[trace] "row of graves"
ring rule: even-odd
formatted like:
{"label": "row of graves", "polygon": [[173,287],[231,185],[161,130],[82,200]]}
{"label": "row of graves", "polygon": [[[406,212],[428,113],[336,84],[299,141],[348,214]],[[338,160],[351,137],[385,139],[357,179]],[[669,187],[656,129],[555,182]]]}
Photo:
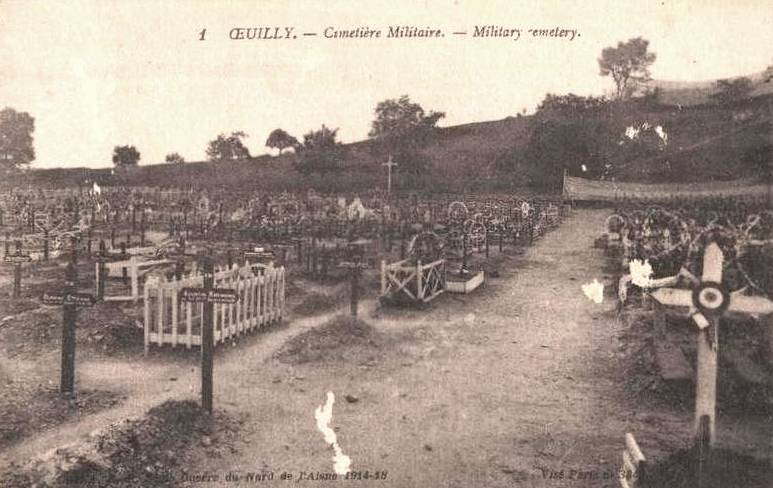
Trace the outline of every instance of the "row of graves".
{"label": "row of graves", "polygon": [[[189,240],[225,237],[229,239],[248,239],[262,241],[296,238],[317,233],[319,237],[350,235],[362,237],[401,232],[407,225],[426,224],[453,225],[455,217],[449,216],[447,209],[456,200],[446,194],[424,197],[414,194],[387,198],[378,193],[347,197],[339,196],[321,196],[311,192],[301,195],[285,193],[254,195],[240,195],[224,192],[122,187],[100,187],[95,183],[92,189],[79,193],[73,191],[61,194],[60,190],[18,192],[0,197],[0,228],[18,230],[23,233],[42,233],[44,228],[65,225],[69,228],[76,227],[81,230],[103,228],[112,244],[128,227],[134,235],[139,227],[148,232],[162,232],[171,237],[182,235]],[[497,196],[466,195],[460,202],[465,205],[469,214],[494,226],[505,226],[522,238],[541,234],[543,221],[553,226],[560,212],[560,206],[548,201]],[[540,212],[546,212],[548,219],[541,218]]]}
{"label": "row of graves", "polygon": [[[717,399],[745,402],[744,411],[760,403],[773,407],[773,397],[751,394],[741,398],[722,391],[722,387],[742,391],[773,392],[773,332],[770,318],[773,308],[773,212],[765,205],[747,201],[714,199],[700,202],[672,202],[646,205],[632,201],[622,203],[606,220],[604,231],[596,245],[602,247],[620,272],[617,293],[621,312],[636,306],[651,319],[655,362],[662,379],[671,389],[694,385],[694,411],[693,438],[684,450],[650,467],[632,434],[627,434],[621,480],[622,486],[673,486],[767,486],[759,480],[771,481],[773,474],[767,459],[756,459],[721,447],[717,432]],[[739,384],[750,385],[750,389],[738,388]],[[732,371],[718,376],[719,371]]]}
{"label": "row of graves", "polygon": [[[307,195],[304,202],[289,194],[262,201],[252,209],[221,199],[179,191],[160,192],[153,189],[93,188],[87,192],[13,198],[14,205],[4,205],[0,251],[7,266],[14,266],[15,298],[30,267],[69,260],[61,287],[54,286],[39,299],[43,304],[64,306],[67,337],[63,337],[63,394],[74,395],[74,333],[78,306],[122,306],[139,308],[145,353],[178,347],[199,348],[202,354],[202,392],[209,392],[201,402],[211,406],[212,356],[217,346],[281,322],[285,314],[287,271],[290,266],[309,277],[323,280],[328,273],[342,274],[351,281],[351,313],[356,314],[361,292],[360,279],[365,269],[381,274],[380,298],[387,304],[427,303],[445,292],[470,293],[485,282],[485,272],[468,265],[474,255],[487,256],[491,249],[512,245],[528,245],[560,222],[564,207],[558,201],[513,198],[443,202],[444,208],[436,201],[410,197],[389,202],[371,198],[333,199]],[[88,289],[76,286],[73,278],[78,258],[93,268],[93,285]],[[260,215],[258,222],[248,216]]]}
{"label": "row of graves", "polygon": [[427,303],[444,292],[468,294],[481,286],[485,280],[485,270],[472,268],[468,265],[470,257],[475,254],[485,254],[485,259],[489,258],[490,249],[496,246],[501,253],[506,242],[513,245],[531,244],[548,230],[557,226],[561,218],[561,206],[552,202],[542,206],[525,202],[514,220],[510,212],[473,212],[463,201],[453,201],[446,207],[446,218],[441,222],[432,221],[434,214],[429,207],[424,210],[424,222],[411,225],[412,234],[406,247],[401,239],[400,260],[390,263],[381,261],[381,300],[386,301],[410,301]]}
{"label": "row of graves", "polygon": [[[234,341],[253,332],[270,327],[283,319],[285,306],[285,267],[277,265],[274,254],[261,249],[247,248],[238,253],[230,249],[223,257],[217,242],[196,242],[189,245],[183,240],[128,247],[123,241],[117,248],[109,249],[104,239],[97,242],[92,253],[84,253],[83,235],[73,233],[63,247],[63,253],[34,260],[24,248],[21,240],[15,240],[12,249],[3,256],[4,265],[13,267],[13,284],[12,299],[22,299],[22,283],[27,275],[45,266],[57,273],[64,261],[63,276],[47,283],[46,290],[36,299],[41,305],[63,307],[62,352],[60,391],[65,398],[76,396],[75,385],[76,370],[75,357],[78,309],[85,307],[135,307],[141,309],[143,321],[135,323],[144,339],[145,355],[153,345],[163,354],[162,346],[198,347],[201,353],[202,405],[212,412],[213,355],[218,344]],[[83,259],[94,268],[93,280],[89,280],[90,273],[86,273],[85,280],[77,274],[83,271]]]}

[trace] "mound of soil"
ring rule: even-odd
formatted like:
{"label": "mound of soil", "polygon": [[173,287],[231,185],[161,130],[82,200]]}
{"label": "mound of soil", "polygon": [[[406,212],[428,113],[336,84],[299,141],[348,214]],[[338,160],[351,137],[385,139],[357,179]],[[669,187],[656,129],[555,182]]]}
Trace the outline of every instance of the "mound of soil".
{"label": "mound of soil", "polygon": [[[187,462],[198,444],[213,451],[225,446],[226,442],[219,442],[215,435],[230,437],[235,430],[230,419],[219,416],[214,419],[192,401],[168,401],[148,411],[142,419],[125,421],[114,425],[82,444],[57,450],[47,458],[32,461],[23,466],[11,466],[7,473],[0,475],[0,486],[11,488],[69,486],[86,486],[95,488],[148,486],[161,487],[177,486],[184,479],[184,470],[191,465]],[[215,451],[209,455],[221,455]]]}
{"label": "mound of soil", "polygon": [[104,354],[111,355],[118,353],[135,353],[143,349],[143,330],[137,326],[137,322],[141,322],[142,307],[133,306],[124,306],[113,303],[105,303],[93,308],[85,309],[79,316],[79,334],[78,341]]}
{"label": "mound of soil", "polygon": [[9,320],[13,316],[38,308],[38,305],[35,301],[27,299],[20,299],[0,298],[0,310],[3,312],[0,316],[0,328],[5,320]]}
{"label": "mound of soil", "polygon": [[345,361],[355,359],[361,354],[372,354],[378,352],[386,343],[385,337],[364,321],[350,316],[336,316],[321,326],[311,329],[288,340],[274,356],[282,362],[293,364],[299,364],[311,362],[335,361]]}
{"label": "mound of soil", "polygon": [[304,297],[298,304],[293,307],[292,312],[300,316],[309,316],[328,311],[332,309],[338,304],[344,303],[342,297],[337,295],[332,295],[316,292],[312,292]]}
{"label": "mound of soil", "polygon": [[[84,346],[94,351],[110,355],[120,352],[135,352],[142,349],[143,341],[143,331],[136,326],[140,311],[139,307],[125,308],[117,304],[107,303],[79,310],[76,325],[76,340],[79,347]],[[61,307],[44,307],[26,312],[8,316],[4,319],[0,317],[0,337],[8,357],[21,356],[25,357],[36,356],[42,352],[59,350],[61,341],[62,316]]]}
{"label": "mound of soil", "polygon": [[[720,449],[713,449],[704,464],[703,481],[699,488],[726,488],[730,487],[757,488],[769,488],[773,479],[773,468],[770,463],[731,451]],[[643,488],[698,488],[697,465],[697,458],[692,450],[682,450],[651,466],[647,466],[647,471],[640,481]]]}

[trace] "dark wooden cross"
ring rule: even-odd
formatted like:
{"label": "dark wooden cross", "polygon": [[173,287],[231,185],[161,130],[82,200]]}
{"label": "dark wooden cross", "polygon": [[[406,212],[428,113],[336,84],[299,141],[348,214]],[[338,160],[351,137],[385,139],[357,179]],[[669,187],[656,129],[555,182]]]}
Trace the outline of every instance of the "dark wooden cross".
{"label": "dark wooden cross", "polygon": [[238,302],[238,295],[234,289],[214,289],[214,265],[210,249],[201,259],[201,264],[204,271],[202,288],[183,288],[180,293],[181,302],[203,303],[203,313],[201,329],[201,406],[211,414],[213,410],[213,367],[214,337],[213,304],[218,303],[232,304]]}
{"label": "dark wooden cross", "polygon": [[366,262],[362,262],[359,256],[355,255],[353,260],[340,262],[338,265],[339,268],[347,269],[350,279],[350,310],[351,316],[356,317],[358,313],[359,291],[359,279],[364,269],[371,268]]}
{"label": "dark wooden cross", "polygon": [[75,393],[74,385],[75,379],[76,318],[77,319],[77,307],[92,307],[96,302],[94,295],[76,292],[77,271],[75,265],[75,260],[70,260],[65,270],[65,279],[63,287],[54,291],[45,292],[42,297],[42,302],[46,305],[61,305],[63,310],[62,348],[61,361],[60,391],[63,396],[73,397]]}
{"label": "dark wooden cross", "polygon": [[15,240],[15,254],[11,255],[6,255],[4,258],[4,262],[15,265],[14,266],[13,298],[19,298],[21,295],[21,270],[22,264],[31,261],[31,256],[23,254],[22,249],[22,244],[21,240]]}

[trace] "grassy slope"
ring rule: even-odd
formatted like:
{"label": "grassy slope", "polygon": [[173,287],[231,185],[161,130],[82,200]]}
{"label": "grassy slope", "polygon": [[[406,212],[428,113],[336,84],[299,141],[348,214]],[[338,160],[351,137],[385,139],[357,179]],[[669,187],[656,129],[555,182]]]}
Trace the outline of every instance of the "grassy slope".
{"label": "grassy slope", "polygon": [[[670,174],[655,175],[647,169],[654,164],[655,160],[613,161],[617,167],[624,168],[617,178],[634,181],[644,181],[662,179],[690,181],[725,179],[749,175],[749,169],[741,167],[739,161],[753,149],[769,143],[771,94],[732,106],[720,107],[713,105],[648,105],[640,103],[616,104],[596,115],[608,119],[622,137],[626,126],[646,122],[663,126],[669,135],[669,145],[661,158],[669,160],[672,170]],[[107,184],[227,187],[233,191],[252,191],[256,189],[297,190],[313,187],[323,191],[354,191],[383,186],[385,179],[384,169],[380,165],[382,158],[374,154],[366,142],[347,144],[347,156],[344,162],[345,171],[332,175],[302,176],[292,168],[292,154],[286,154],[278,157],[262,156],[249,161],[216,163],[187,163],[181,166],[173,165],[142,166],[126,173],[111,175],[111,169],[93,170],[76,169],[32,170],[20,179],[9,181],[12,185],[73,186],[88,178]],[[521,148],[528,142],[534,117],[524,116],[443,128],[439,130],[424,151],[431,161],[431,173],[421,179],[395,176],[395,188],[433,188],[440,191],[501,190],[514,183],[506,183],[494,173],[493,162],[512,147]]]}

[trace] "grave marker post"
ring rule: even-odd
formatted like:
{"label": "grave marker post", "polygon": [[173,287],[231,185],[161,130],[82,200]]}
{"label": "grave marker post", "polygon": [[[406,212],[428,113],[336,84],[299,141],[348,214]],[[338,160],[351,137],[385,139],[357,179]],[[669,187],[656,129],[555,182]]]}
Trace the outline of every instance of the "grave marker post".
{"label": "grave marker post", "polygon": [[[77,317],[77,309],[75,304],[63,304],[63,319],[62,340],[61,363],[60,392],[64,395],[74,396],[75,367],[75,325]],[[64,290],[65,294],[69,294],[75,291],[75,285],[77,278],[77,272],[74,259],[67,264],[65,271],[65,283]]]}
{"label": "grave marker post", "polygon": [[359,257],[355,257],[354,261],[345,261],[340,263],[337,267],[347,269],[350,279],[350,313],[352,317],[357,317],[358,312],[359,292],[359,279],[363,270],[369,268],[369,265],[360,261]]}
{"label": "grave marker post", "polygon": [[100,240],[99,245],[98,257],[97,264],[97,284],[96,282],[97,298],[98,300],[102,300],[104,297],[104,291],[106,279],[105,266],[105,261],[107,258],[107,253],[106,246],[104,240]]}
{"label": "grave marker post", "polygon": [[49,229],[45,228],[43,232],[44,236],[43,239],[43,260],[48,262],[49,258]]}
{"label": "grave marker post", "polygon": [[[213,306],[212,302],[206,301],[204,305],[202,325],[201,368],[201,397],[202,407],[211,414],[213,410],[213,359],[214,339]],[[214,286],[214,272],[213,261],[211,255],[211,249],[209,249],[203,259],[202,266],[203,264],[204,279],[203,286],[205,290],[211,290]]]}
{"label": "grave marker post", "polygon": [[63,305],[63,313],[62,344],[60,378],[60,392],[63,396],[72,398],[75,394],[75,355],[76,341],[75,332],[77,313],[77,307],[82,306],[92,307],[96,301],[93,295],[76,292],[77,273],[75,260],[70,260],[65,270],[65,280],[63,289],[52,292],[43,292],[42,302],[47,305]]}
{"label": "grave marker post", "polygon": [[201,406],[211,414],[213,410],[213,366],[214,336],[213,303],[232,304],[238,302],[238,295],[234,289],[214,289],[214,267],[211,247],[201,258],[201,263],[204,271],[203,280],[203,288],[184,288],[180,293],[180,299],[184,302],[194,302],[203,303],[203,313],[201,329]]}
{"label": "grave marker post", "polygon": [[14,264],[14,278],[12,295],[14,299],[21,297],[21,269],[22,263],[31,261],[31,256],[22,254],[22,242],[19,240],[15,240],[15,246],[16,250],[14,255],[10,255],[6,254],[4,258],[4,262]]}
{"label": "grave marker post", "polygon": [[141,210],[140,229],[140,247],[144,247],[145,245],[145,234],[146,214],[144,206]]}
{"label": "grave marker post", "polygon": [[701,279],[692,290],[675,288],[659,288],[649,294],[661,305],[684,307],[690,310],[689,314],[698,329],[697,338],[697,360],[694,425],[695,444],[702,456],[713,446],[715,437],[716,398],[718,363],[718,329],[722,316],[728,311],[754,316],[773,314],[773,302],[765,297],[744,295],[739,292],[731,292],[722,284],[724,256],[720,247],[713,241],[705,249],[703,259],[703,273]]}

